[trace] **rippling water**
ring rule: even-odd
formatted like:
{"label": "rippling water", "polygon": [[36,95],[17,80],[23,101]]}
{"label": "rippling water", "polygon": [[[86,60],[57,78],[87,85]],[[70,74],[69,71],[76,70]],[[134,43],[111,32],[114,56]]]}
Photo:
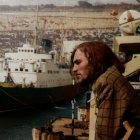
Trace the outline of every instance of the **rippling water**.
{"label": "rippling water", "polygon": [[[29,110],[23,110],[19,112],[13,112],[6,114],[0,115],[0,140],[32,140],[32,128],[36,127],[39,128],[44,125],[48,121],[57,117],[71,117],[71,103],[70,101],[66,101],[66,102],[59,104],[58,105],[47,109],[42,111],[38,110],[39,111]],[[76,98],[76,104],[75,106],[83,105],[85,102],[85,96],[78,96],[80,97]],[[76,112],[76,109],[75,110]],[[76,115],[75,116],[76,118]]]}

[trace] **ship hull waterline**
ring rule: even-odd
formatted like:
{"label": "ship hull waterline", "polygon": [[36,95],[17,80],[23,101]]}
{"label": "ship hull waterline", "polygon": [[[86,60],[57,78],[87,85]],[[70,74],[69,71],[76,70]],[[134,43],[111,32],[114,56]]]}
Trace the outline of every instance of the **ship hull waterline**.
{"label": "ship hull waterline", "polygon": [[36,109],[47,108],[48,106],[52,106],[56,105],[56,104],[66,100],[70,100],[79,95],[80,94],[84,93],[86,90],[86,88],[78,85],[69,85],[67,86],[58,87],[46,88],[24,88],[6,87],[0,87],[0,113],[6,112],[23,109],[26,108],[32,109]]}

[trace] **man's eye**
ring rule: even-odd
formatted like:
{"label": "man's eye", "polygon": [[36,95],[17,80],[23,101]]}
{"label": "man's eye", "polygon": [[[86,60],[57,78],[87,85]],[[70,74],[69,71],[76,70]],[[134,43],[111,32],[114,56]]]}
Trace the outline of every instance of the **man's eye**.
{"label": "man's eye", "polygon": [[81,60],[77,60],[76,59],[75,64],[79,65],[81,62]]}

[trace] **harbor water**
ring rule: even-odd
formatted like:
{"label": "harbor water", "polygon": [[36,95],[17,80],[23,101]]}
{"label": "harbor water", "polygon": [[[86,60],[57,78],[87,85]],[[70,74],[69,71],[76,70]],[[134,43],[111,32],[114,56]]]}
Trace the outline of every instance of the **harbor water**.
{"label": "harbor water", "polygon": [[[0,117],[0,139],[3,140],[32,140],[32,128],[39,128],[45,125],[45,123],[49,122],[49,121],[58,117],[71,117],[71,101],[65,101],[65,102],[57,104],[56,106],[53,106],[44,110],[29,110],[27,109],[19,111],[6,113],[7,114],[1,114]],[[75,104],[75,119],[77,116],[77,107],[80,106],[85,105],[85,96],[83,93],[83,95],[76,98],[75,99],[76,103]]]}

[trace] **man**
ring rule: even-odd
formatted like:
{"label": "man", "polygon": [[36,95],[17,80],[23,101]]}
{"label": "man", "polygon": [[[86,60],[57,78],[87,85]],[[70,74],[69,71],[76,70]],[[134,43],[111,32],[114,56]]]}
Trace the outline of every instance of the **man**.
{"label": "man", "polygon": [[130,84],[122,74],[125,70],[124,66],[117,57],[112,51],[105,43],[99,42],[84,42],[76,47],[72,53],[71,58],[71,66],[70,71],[76,82],[78,83],[91,85],[92,93],[94,97],[91,101],[90,106],[90,117],[89,136],[89,140],[117,140],[122,139],[126,131],[123,125],[123,121],[129,121],[130,125],[135,126],[136,135],[131,139],[135,140],[140,139],[139,135],[138,135],[140,127],[140,112],[138,108],[138,103],[140,106],[140,100],[138,100],[139,96],[135,92],[133,88]]}

